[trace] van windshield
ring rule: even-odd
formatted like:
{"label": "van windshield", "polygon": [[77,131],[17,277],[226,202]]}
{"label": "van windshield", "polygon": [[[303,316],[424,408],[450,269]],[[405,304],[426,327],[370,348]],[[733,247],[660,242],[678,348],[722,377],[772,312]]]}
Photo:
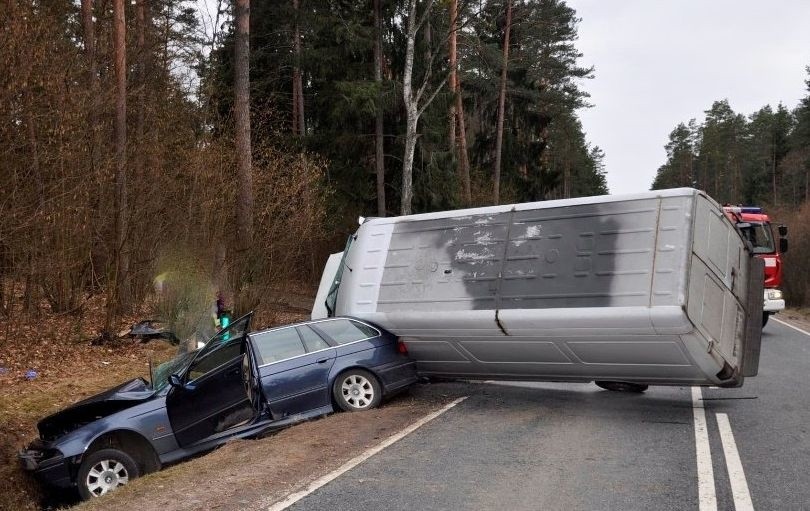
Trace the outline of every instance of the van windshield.
{"label": "van windshield", "polygon": [[329,318],[335,316],[335,311],[338,292],[350,247],[354,239],[354,235],[350,235],[348,239],[339,265],[335,273],[335,276],[325,300],[325,304]]}
{"label": "van windshield", "polygon": [[752,244],[754,253],[757,254],[769,254],[775,252],[775,247],[771,227],[769,223],[751,223],[749,227],[741,229],[743,236]]}

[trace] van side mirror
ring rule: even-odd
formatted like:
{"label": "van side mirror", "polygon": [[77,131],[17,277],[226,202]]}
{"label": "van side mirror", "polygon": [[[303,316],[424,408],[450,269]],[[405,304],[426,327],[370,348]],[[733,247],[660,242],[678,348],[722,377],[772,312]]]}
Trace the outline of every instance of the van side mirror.
{"label": "van side mirror", "polygon": [[779,225],[778,227],[778,231],[780,236],[783,237],[787,236],[788,232],[788,229],[786,225]]}
{"label": "van side mirror", "polygon": [[786,253],[788,250],[789,245],[788,244],[788,239],[783,237],[784,238],[780,238],[779,243],[779,249],[780,253]]}

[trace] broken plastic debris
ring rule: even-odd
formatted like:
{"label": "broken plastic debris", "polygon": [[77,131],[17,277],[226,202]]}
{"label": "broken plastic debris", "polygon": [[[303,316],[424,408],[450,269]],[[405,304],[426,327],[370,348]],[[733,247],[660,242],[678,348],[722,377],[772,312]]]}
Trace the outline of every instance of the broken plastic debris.
{"label": "broken plastic debris", "polygon": [[25,373],[25,375],[24,376],[26,380],[31,381],[38,377],[38,375],[37,371],[30,369]]}
{"label": "broken plastic debris", "polygon": [[4,375],[8,373],[9,372],[8,368],[2,367],[0,367],[0,375]]}

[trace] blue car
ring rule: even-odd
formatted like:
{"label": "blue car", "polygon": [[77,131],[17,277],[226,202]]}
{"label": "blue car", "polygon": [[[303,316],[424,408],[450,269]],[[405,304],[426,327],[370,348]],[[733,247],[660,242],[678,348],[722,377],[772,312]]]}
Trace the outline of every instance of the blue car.
{"label": "blue car", "polygon": [[82,401],[38,422],[39,438],[18,454],[23,466],[49,485],[65,488],[75,486],[84,500],[101,496],[136,477],[217,446],[230,439],[255,436],[339,409],[356,412],[376,407],[384,397],[417,381],[414,363],[408,356],[403,343],[387,331],[355,318],[336,318],[301,323],[249,333],[251,313],[233,322],[195,352],[183,354],[151,371],[151,382],[138,378]]}

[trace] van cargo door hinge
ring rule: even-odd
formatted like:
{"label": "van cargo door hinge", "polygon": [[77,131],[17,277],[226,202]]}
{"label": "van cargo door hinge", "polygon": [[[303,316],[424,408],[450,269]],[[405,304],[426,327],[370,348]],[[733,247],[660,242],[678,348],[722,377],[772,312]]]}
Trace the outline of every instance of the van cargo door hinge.
{"label": "van cargo door hinge", "polygon": [[707,348],[707,353],[711,353],[713,350],[716,343],[716,341],[714,340],[709,340]]}

